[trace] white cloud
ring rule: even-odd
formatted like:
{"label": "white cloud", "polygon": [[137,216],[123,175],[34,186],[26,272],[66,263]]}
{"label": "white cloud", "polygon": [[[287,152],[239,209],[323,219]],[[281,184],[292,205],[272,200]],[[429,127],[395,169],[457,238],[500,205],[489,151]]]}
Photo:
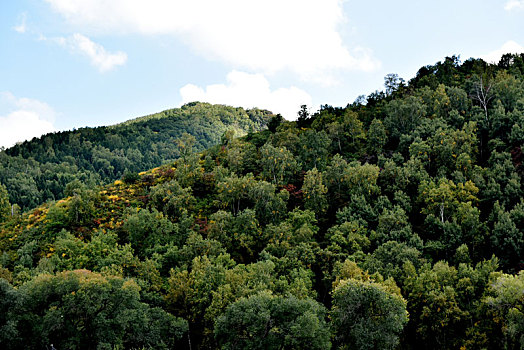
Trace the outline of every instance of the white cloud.
{"label": "white cloud", "polygon": [[493,63],[497,64],[500,60],[503,55],[509,53],[513,54],[517,54],[524,53],[524,47],[515,42],[510,40],[505,43],[502,47],[489,53],[480,56],[483,60],[489,63]]}
{"label": "white cloud", "polygon": [[520,9],[524,8],[524,1],[522,0],[508,0],[504,7],[505,10],[510,11],[516,9]]}
{"label": "white cloud", "polygon": [[292,120],[297,118],[297,112],[302,104],[311,105],[312,99],[308,93],[296,87],[284,88],[280,88],[272,91],[268,80],[261,74],[249,74],[244,72],[232,71],[227,76],[227,84],[222,84],[208,85],[205,89],[192,84],[187,84],[179,90],[182,97],[182,104],[195,101],[223,104],[235,106],[241,106],[245,108],[251,108],[255,107],[263,109],[267,109],[275,113],[280,113],[287,119]]}
{"label": "white cloud", "polygon": [[66,43],[71,49],[87,56],[90,60],[92,64],[102,72],[108,71],[114,68],[114,67],[124,65],[127,60],[127,54],[120,51],[113,53],[107,52],[103,46],[94,42],[84,35],[77,33],[66,39]]}
{"label": "white cloud", "polygon": [[74,26],[87,30],[105,33],[138,33],[146,35],[164,34],[177,36],[199,53],[211,59],[218,59],[242,68],[270,73],[283,70],[288,70],[296,73],[303,79],[328,82],[337,70],[359,70],[370,71],[378,68],[380,64],[372,55],[370,50],[357,47],[349,48],[345,45],[339,32],[340,26],[345,23],[342,6],[344,0],[221,0],[196,0],[188,1],[154,0],[145,1],[137,0],[46,0],[54,9],[61,14]]}
{"label": "white cloud", "polygon": [[27,28],[26,27],[26,17],[27,17],[26,13],[23,13],[19,16],[20,20],[19,24],[13,27],[13,29],[17,32],[22,34],[26,32]]}
{"label": "white cloud", "polygon": [[12,146],[16,143],[31,139],[56,130],[53,125],[56,115],[53,109],[47,104],[34,99],[24,98],[18,98],[8,92],[0,92],[0,147],[8,147]]}
{"label": "white cloud", "polygon": [[109,52],[101,45],[92,41],[91,39],[79,33],[76,33],[68,37],[58,37],[48,38],[40,33],[39,40],[44,41],[50,41],[69,49],[74,53],[78,53],[88,57],[92,65],[98,68],[100,72],[106,72],[118,66],[124,65],[127,61],[127,55],[125,52],[119,51],[113,53]]}

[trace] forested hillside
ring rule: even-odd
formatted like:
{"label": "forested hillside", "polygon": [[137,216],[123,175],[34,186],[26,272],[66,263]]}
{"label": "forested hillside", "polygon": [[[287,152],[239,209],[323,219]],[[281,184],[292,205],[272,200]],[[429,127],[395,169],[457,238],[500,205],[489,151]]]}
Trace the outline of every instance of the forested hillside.
{"label": "forested hillside", "polygon": [[524,218],[522,148],[524,141],[524,56],[505,55],[497,66],[473,58],[461,63],[456,56],[423,68],[407,83],[395,75],[387,75],[385,92],[375,92],[343,108],[324,106],[312,116],[304,106],[296,122],[288,122],[275,115],[268,123],[268,129],[238,138],[227,132],[218,145],[196,153],[196,140],[186,133],[177,144],[178,160],[145,172],[128,174],[110,185],[90,188],[77,181],[67,188],[67,197],[12,217],[6,191],[0,189],[0,307],[0,349],[40,349],[52,343],[58,349],[174,348],[197,349],[524,349]]}
{"label": "forested hillside", "polygon": [[48,201],[62,198],[67,184],[76,180],[93,185],[110,182],[120,178],[126,172],[136,172],[155,167],[178,158],[177,149],[177,141],[185,132],[196,137],[195,149],[201,151],[220,142],[221,136],[228,130],[236,132],[237,136],[241,136],[249,132],[263,129],[272,115],[270,112],[256,109],[247,110],[220,105],[212,105],[205,103],[191,103],[178,108],[139,118],[114,126],[90,128],[82,128],[77,130],[53,133],[18,144],[0,153],[0,183],[7,187],[11,201],[26,210]]}

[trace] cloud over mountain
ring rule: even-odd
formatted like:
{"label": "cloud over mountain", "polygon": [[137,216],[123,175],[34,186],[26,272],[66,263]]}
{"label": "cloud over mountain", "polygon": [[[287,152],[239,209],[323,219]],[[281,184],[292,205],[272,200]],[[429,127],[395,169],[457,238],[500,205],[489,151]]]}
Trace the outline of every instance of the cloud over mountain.
{"label": "cloud over mountain", "polygon": [[231,0],[218,1],[210,0],[181,1],[155,0],[148,1],[124,0],[105,1],[101,0],[46,0],[53,8],[67,19],[74,27],[91,32],[114,33],[137,33],[145,35],[174,35],[199,53],[209,58],[223,61],[239,68],[268,73],[285,70],[293,72],[305,80],[329,83],[333,80],[334,72],[338,70],[357,70],[372,71],[381,65],[369,49],[358,47],[349,47],[344,43],[339,30],[346,20],[343,14],[342,0],[299,0],[281,1],[275,0],[253,1]]}

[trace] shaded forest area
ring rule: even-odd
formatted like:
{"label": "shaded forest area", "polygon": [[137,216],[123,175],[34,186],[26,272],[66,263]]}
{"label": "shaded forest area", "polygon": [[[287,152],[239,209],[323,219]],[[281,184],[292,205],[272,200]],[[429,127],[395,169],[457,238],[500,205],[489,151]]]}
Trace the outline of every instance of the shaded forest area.
{"label": "shaded forest area", "polygon": [[295,123],[273,115],[265,129],[236,139],[231,131],[223,134],[218,145],[203,150],[195,137],[185,133],[177,140],[177,160],[145,172],[131,172],[109,185],[94,188],[77,181],[66,188],[66,198],[11,216],[8,191],[0,187],[0,345],[4,349],[39,349],[51,343],[58,349],[180,348],[195,349],[502,349],[524,348],[524,217],[522,151],[524,140],[524,55],[505,55],[497,66],[474,58],[461,63],[456,56],[423,68],[407,83],[393,73],[385,78],[386,90],[359,99],[345,108],[325,106],[311,116],[304,105]]}

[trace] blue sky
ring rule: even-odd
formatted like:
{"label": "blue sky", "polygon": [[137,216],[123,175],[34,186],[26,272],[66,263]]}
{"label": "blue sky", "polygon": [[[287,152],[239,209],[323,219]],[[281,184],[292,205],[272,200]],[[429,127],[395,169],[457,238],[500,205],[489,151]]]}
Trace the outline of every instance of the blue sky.
{"label": "blue sky", "polygon": [[246,107],[260,107],[282,113],[287,119],[294,119],[301,104],[307,104],[313,110],[321,104],[344,106],[360,95],[383,89],[383,76],[395,72],[408,81],[422,65],[432,64],[455,53],[464,60],[470,57],[481,57],[495,62],[503,52],[524,52],[524,0],[473,1],[467,0],[416,1],[292,0],[188,0],[1,0],[0,7],[0,148],[47,132],[90,126],[114,124],[132,118],[179,106],[184,103],[196,100]]}

